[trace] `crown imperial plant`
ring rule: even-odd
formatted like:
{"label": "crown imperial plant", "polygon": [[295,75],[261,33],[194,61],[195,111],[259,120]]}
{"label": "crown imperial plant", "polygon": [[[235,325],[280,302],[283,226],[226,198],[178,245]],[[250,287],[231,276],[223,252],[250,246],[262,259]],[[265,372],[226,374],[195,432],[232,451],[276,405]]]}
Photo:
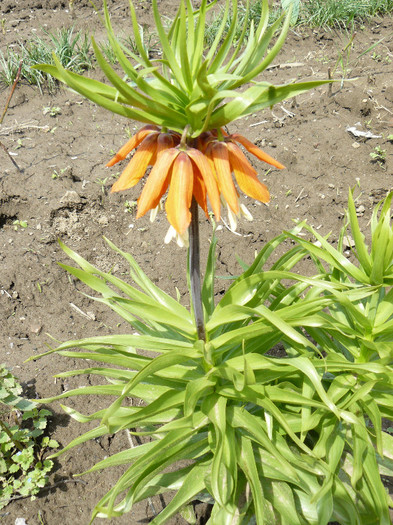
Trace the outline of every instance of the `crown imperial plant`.
{"label": "crown imperial plant", "polygon": [[[112,191],[126,190],[136,185],[149,167],[154,166],[138,201],[138,217],[157,207],[167,191],[166,210],[168,220],[178,235],[184,236],[191,221],[190,209],[193,197],[204,212],[208,213],[207,197],[216,218],[220,220],[220,206],[222,201],[230,214],[239,215],[238,193],[232,178],[233,173],[239,189],[247,195],[262,202],[269,202],[269,191],[257,178],[257,173],[242,152],[238,144],[261,160],[281,170],[284,166],[239,134],[228,135],[223,128],[236,120],[325,83],[325,80],[294,83],[276,86],[259,79],[259,75],[271,64],[284,43],[290,23],[290,12],[268,25],[269,13],[267,0],[261,0],[261,18],[256,28],[251,22],[247,39],[248,5],[240,37],[234,42],[237,25],[238,2],[226,0],[222,21],[212,45],[207,50],[204,42],[206,14],[217,1],[208,4],[203,0],[199,9],[195,12],[191,0],[182,0],[176,16],[168,29],[164,29],[156,0],[152,4],[155,24],[161,47],[160,58],[150,59],[141,39],[134,6],[130,1],[131,19],[138,56],[126,49],[115,36],[107,6],[104,0],[104,19],[110,44],[124,73],[123,79],[107,62],[93,38],[92,43],[98,63],[112,86],[82,76],[64,69],[56,58],[54,66],[44,65],[38,66],[92,101],[114,113],[146,124],[119,151],[106,166],[111,166],[124,159],[132,150],[136,151],[118,180],[113,186]],[[283,21],[282,28],[274,43],[272,41]],[[233,17],[226,32],[230,11]]]}
{"label": "crown imperial plant", "polygon": [[[128,190],[148,174],[138,202],[137,217],[157,210],[163,197],[170,228],[168,236],[184,243],[189,235],[188,281],[192,303],[189,310],[153,283],[131,255],[107,243],[130,264],[131,285],[110,272],[105,273],[62,244],[64,251],[79,267],[61,266],[101,296],[95,299],[111,308],[133,328],[130,334],[91,337],[64,343],[48,352],[83,360],[85,368],[57,374],[63,378],[77,375],[104,376],[108,384],[89,384],[42,402],[82,395],[106,396],[112,400],[109,406],[87,416],[68,406],[63,409],[80,423],[96,421],[96,426],[72,441],[56,456],[88,440],[127,430],[130,440],[139,435],[141,442],[96,463],[90,472],[123,465],[122,475],[94,508],[92,517],[116,518],[132,510],[135,503],[165,493],[168,504],[150,522],[155,525],[165,524],[178,512],[190,523],[196,523],[192,503],[196,499],[213,503],[209,525],[325,525],[336,520],[342,525],[389,525],[392,500],[386,492],[380,475],[393,477],[393,437],[383,430],[382,418],[392,418],[392,351],[393,331],[391,194],[386,198],[379,215],[376,207],[371,222],[372,245],[369,251],[358,225],[354,200],[350,192],[348,217],[355,247],[353,264],[343,255],[343,228],[336,248],[311,227],[301,224],[266,243],[248,268],[234,280],[217,302],[214,289],[216,237],[213,233],[202,283],[200,278],[198,208],[220,219],[222,206],[234,217],[242,211],[238,190],[264,203],[270,197],[242,150],[279,169],[284,167],[241,135],[227,130],[231,122],[327,82],[322,80],[273,86],[259,77],[281,49],[288,30],[291,13],[268,25],[268,0],[262,0],[261,21],[246,34],[247,15],[239,40],[235,41],[238,1],[227,1],[218,34],[208,50],[204,43],[206,13],[217,3],[203,0],[196,11],[190,0],[182,1],[172,24],[164,29],[156,1],[152,1],[152,8],[161,49],[158,60],[148,57],[140,37],[134,6],[130,2],[131,18],[138,55],[131,53],[116,39],[105,1],[104,17],[110,44],[123,71],[123,78],[112,69],[93,40],[97,60],[111,86],[64,70],[58,62],[40,67],[94,102],[143,126],[108,163],[109,168],[134,152],[112,191]],[[318,272],[310,278],[291,269],[307,256]],[[285,357],[271,353],[279,343]],[[315,243],[299,235],[303,227]],[[142,402],[132,405],[129,398],[137,398]],[[226,31],[230,10],[233,18]]]}

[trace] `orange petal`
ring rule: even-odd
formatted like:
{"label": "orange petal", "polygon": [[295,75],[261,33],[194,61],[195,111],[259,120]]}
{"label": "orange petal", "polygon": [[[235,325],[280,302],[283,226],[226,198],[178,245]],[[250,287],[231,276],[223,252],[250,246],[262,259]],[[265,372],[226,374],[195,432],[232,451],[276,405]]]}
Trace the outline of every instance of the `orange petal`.
{"label": "orange petal", "polygon": [[232,178],[227,146],[224,142],[216,142],[212,145],[211,152],[211,156],[214,162],[214,165],[220,189],[226,201],[234,213],[238,214],[239,210],[238,195],[234,184]]}
{"label": "orange petal", "polygon": [[151,164],[151,160],[156,152],[158,133],[153,134],[149,134],[143,141],[122,173],[120,177],[114,184],[112,187],[111,192],[126,190],[136,185],[145,173],[147,168]]}
{"label": "orange petal", "polygon": [[218,182],[214,164],[214,161],[212,157],[212,150],[213,142],[209,143],[204,153],[204,154],[207,159],[212,172],[214,175],[216,182]]}
{"label": "orange petal", "polygon": [[190,147],[187,151],[188,154],[197,167],[199,172],[202,177],[203,183],[206,189],[216,220],[220,220],[220,195],[216,180],[210,164],[207,157],[202,153],[198,150]]}
{"label": "orange petal", "polygon": [[156,163],[158,156],[159,155],[165,150],[174,147],[173,137],[171,133],[161,133],[158,135],[157,144],[157,148],[155,153],[150,161],[150,165],[154,165]]}
{"label": "orange petal", "polygon": [[179,144],[181,139],[181,135],[178,133],[171,130],[169,132],[171,135],[173,139],[175,145],[177,145]]}
{"label": "orange petal", "polygon": [[189,225],[191,220],[191,216],[190,209],[193,190],[193,169],[192,162],[186,152],[180,152],[173,164],[171,182],[165,207],[166,207],[167,217],[170,223],[181,236],[184,233]]}
{"label": "orange petal", "polygon": [[114,165],[120,161],[125,159],[128,154],[134,149],[150,134],[158,131],[160,129],[156,126],[152,125],[147,125],[142,128],[133,136],[129,140],[116,154],[106,165],[106,167],[110,167]]}
{"label": "orange petal", "polygon": [[238,142],[244,146],[247,151],[255,156],[260,160],[265,162],[279,169],[283,169],[286,167],[266,153],[250,141],[245,137],[236,133],[229,136],[230,139]]}
{"label": "orange petal", "polygon": [[171,177],[171,171],[173,163],[179,153],[179,150],[172,148],[162,152],[150,173],[142,192],[138,200],[137,218],[141,217],[148,211],[158,205],[160,200],[166,191]]}
{"label": "orange petal", "polygon": [[204,211],[207,218],[209,218],[207,204],[207,198],[206,187],[202,176],[198,168],[194,164],[193,175],[193,194],[198,204]]}
{"label": "orange petal", "polygon": [[203,133],[196,138],[196,148],[203,153],[205,152],[208,145],[212,140],[216,140],[212,132],[208,131]]}
{"label": "orange petal", "polygon": [[231,167],[234,173],[239,187],[244,193],[252,198],[265,203],[270,201],[270,196],[267,187],[258,180],[256,173],[238,146],[232,143],[227,144]]}

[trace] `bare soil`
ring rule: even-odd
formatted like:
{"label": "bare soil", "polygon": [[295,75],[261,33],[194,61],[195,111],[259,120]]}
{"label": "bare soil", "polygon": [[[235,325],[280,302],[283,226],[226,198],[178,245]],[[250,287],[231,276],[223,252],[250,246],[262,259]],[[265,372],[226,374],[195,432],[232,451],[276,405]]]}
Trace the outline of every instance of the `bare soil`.
{"label": "bare soil", "polygon": [[[69,262],[56,241],[60,239],[95,265],[126,278],[127,266],[104,244],[103,235],[134,256],[144,269],[164,290],[174,294],[177,286],[187,303],[185,276],[186,252],[173,244],[165,245],[163,241],[168,227],[164,213],[151,226],[147,217],[135,222],[135,209],[125,203],[136,200],[141,188],[120,194],[108,194],[118,168],[106,169],[105,164],[126,139],[126,128],[135,131],[137,124],[113,115],[63,88],[50,95],[20,81],[0,131],[0,141],[9,151],[20,169],[16,169],[5,152],[0,150],[0,362],[5,362],[24,385],[26,395],[37,399],[53,396],[83,383],[84,377],[63,381],[52,378],[56,373],[80,366],[78,362],[54,356],[27,363],[26,359],[45,350],[47,344],[88,336],[124,332],[129,329],[111,313],[79,292],[87,290],[63,271],[56,262]],[[393,143],[387,139],[393,128],[393,20],[387,17],[373,19],[358,29],[348,64],[338,65],[334,76],[345,76],[347,81],[316,90],[233,124],[229,132],[239,131],[286,165],[287,170],[267,172],[261,163],[254,164],[271,191],[272,202],[267,206],[244,199],[254,218],[253,222],[240,222],[237,236],[224,226],[218,232],[218,275],[239,274],[237,255],[249,264],[267,240],[292,226],[292,219],[305,219],[334,243],[342,226],[349,187],[358,186],[358,212],[365,230],[372,208],[393,186]],[[0,514],[0,522],[10,525],[20,516],[30,525],[45,524],[87,524],[95,504],[119,477],[118,470],[85,476],[78,482],[59,483],[88,468],[105,457],[130,446],[126,435],[122,433],[111,438],[92,441],[61,456],[51,477],[52,489],[44,490],[36,500],[25,499],[12,501]],[[68,2],[56,0],[1,0],[0,18],[5,20],[5,34],[0,34],[0,50],[28,40],[44,31],[72,26],[105,38],[100,22],[87,0],[75,1],[75,18],[68,12]],[[263,75],[266,80],[275,84],[298,80],[327,78],[329,68],[333,70],[350,38],[350,32],[330,32],[297,29],[291,32],[275,64]],[[50,432],[63,446],[87,428],[66,417],[58,403],[54,403]],[[109,4],[114,26],[125,36],[130,30],[127,0],[113,0]],[[153,515],[152,507],[141,502],[130,515],[108,522],[119,524],[147,523]],[[100,408],[96,399],[73,399],[67,403],[83,413],[90,413]],[[141,23],[152,24],[150,2],[137,0],[137,12]],[[163,15],[173,16],[177,2],[166,0],[161,2]],[[354,137],[346,128],[353,127],[380,137],[367,139]],[[203,218],[201,226],[205,255],[211,226]],[[370,155],[378,146],[385,151],[384,158],[376,162]],[[4,106],[10,89],[1,86],[0,111]],[[55,116],[43,112],[44,107],[61,108]],[[369,53],[361,54],[382,38],[382,42]],[[157,511],[166,503],[158,499],[153,502]],[[14,221],[27,221],[27,228],[16,225]],[[217,294],[221,292],[225,281],[218,281]],[[100,78],[100,72],[92,71],[86,74]],[[180,517],[170,524],[186,523]],[[204,523],[202,509],[200,523]]]}

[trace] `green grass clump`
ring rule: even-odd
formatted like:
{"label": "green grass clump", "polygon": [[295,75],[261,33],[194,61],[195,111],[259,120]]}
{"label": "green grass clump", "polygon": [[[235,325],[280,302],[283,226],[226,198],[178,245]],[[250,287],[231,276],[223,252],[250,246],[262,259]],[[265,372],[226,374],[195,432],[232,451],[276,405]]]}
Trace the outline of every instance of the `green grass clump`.
{"label": "green grass clump", "polygon": [[302,2],[299,22],[307,25],[321,27],[337,27],[344,28],[355,23],[360,23],[366,21],[369,17],[391,13],[393,12],[393,0],[369,0],[365,2],[364,0],[307,0],[306,2]]}
{"label": "green grass clump", "polygon": [[[256,28],[260,20],[262,5],[259,0],[250,1],[248,12],[246,7],[246,3],[240,2],[238,6],[238,22],[235,34],[235,43],[240,38],[245,19],[248,19],[247,29],[244,37],[248,39],[251,22],[253,22]],[[214,14],[210,24],[207,25],[205,33],[205,40],[208,47],[212,45],[218,30],[222,21],[223,9],[220,9]],[[269,23],[273,22],[281,15],[282,11],[278,5],[273,5],[269,13]],[[225,35],[228,31],[232,22],[232,17],[231,14],[228,18],[224,33]]]}
{"label": "green grass clump", "polygon": [[[148,32],[144,26],[138,26],[140,39],[141,39],[146,54],[150,57],[155,48],[155,42],[154,35]],[[138,54],[138,49],[134,38],[130,34],[119,39],[123,51],[127,58]],[[98,43],[99,49],[107,61],[111,64],[116,64],[118,61],[117,57],[109,41],[107,40]]]}
{"label": "green grass clump", "polygon": [[52,54],[55,53],[63,66],[75,72],[80,73],[84,70],[92,67],[92,54],[88,36],[84,35],[80,32],[74,33],[73,28],[63,28],[55,33],[45,32],[46,40],[37,37],[27,44],[20,43],[15,49],[9,46],[4,53],[0,51],[0,82],[10,86],[15,80],[20,63],[22,62],[21,79],[32,85],[37,85],[41,91],[45,85],[52,92],[55,88],[56,82],[51,76],[31,67],[35,65],[45,63],[53,64],[53,59]]}
{"label": "green grass clump", "polygon": [[[325,28],[334,27],[344,29],[357,23],[362,23],[372,16],[385,15],[393,12],[393,0],[295,0],[282,0],[274,2],[270,14],[270,22],[273,23],[282,13],[282,7],[287,7],[292,3],[296,14],[293,18],[293,24]],[[236,37],[239,38],[245,17],[249,18],[246,38],[252,21],[256,27],[261,17],[261,2],[257,0],[251,0],[248,13],[246,7],[246,1],[239,3],[239,17]],[[207,27],[205,37],[207,45],[212,45],[222,19],[223,10],[218,10]],[[226,30],[228,30],[232,21],[229,16]]]}
{"label": "green grass clump", "polygon": [[[20,63],[22,64],[20,79],[31,85],[37,85],[41,91],[45,87],[51,93],[57,88],[57,82],[52,76],[32,67],[38,64],[54,64],[53,53],[58,58],[62,66],[67,69],[79,74],[86,70],[94,68],[95,61],[89,35],[79,31],[75,33],[73,28],[63,28],[55,33],[45,32],[45,39],[37,37],[27,44],[20,43],[17,47],[8,46],[5,52],[0,51],[0,82],[8,86],[12,85],[16,77]],[[150,55],[154,44],[152,35],[148,34],[143,27],[140,27],[140,36],[144,44],[146,53]],[[104,41],[99,44],[100,49],[108,61],[114,64],[117,60],[108,42]],[[125,54],[128,56],[136,51],[135,42],[132,36],[121,39]]]}

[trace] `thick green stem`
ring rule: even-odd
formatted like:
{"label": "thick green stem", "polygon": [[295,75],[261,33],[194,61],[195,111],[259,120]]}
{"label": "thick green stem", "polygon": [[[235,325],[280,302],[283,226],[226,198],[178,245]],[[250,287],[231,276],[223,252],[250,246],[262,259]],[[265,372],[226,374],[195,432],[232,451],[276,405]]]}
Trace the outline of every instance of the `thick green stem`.
{"label": "thick green stem", "polygon": [[190,212],[191,210],[191,222],[189,228],[189,264],[191,288],[191,295],[193,307],[197,330],[198,339],[205,341],[206,339],[203,311],[201,289],[200,264],[199,224],[198,219],[198,205],[195,199],[193,197]]}

